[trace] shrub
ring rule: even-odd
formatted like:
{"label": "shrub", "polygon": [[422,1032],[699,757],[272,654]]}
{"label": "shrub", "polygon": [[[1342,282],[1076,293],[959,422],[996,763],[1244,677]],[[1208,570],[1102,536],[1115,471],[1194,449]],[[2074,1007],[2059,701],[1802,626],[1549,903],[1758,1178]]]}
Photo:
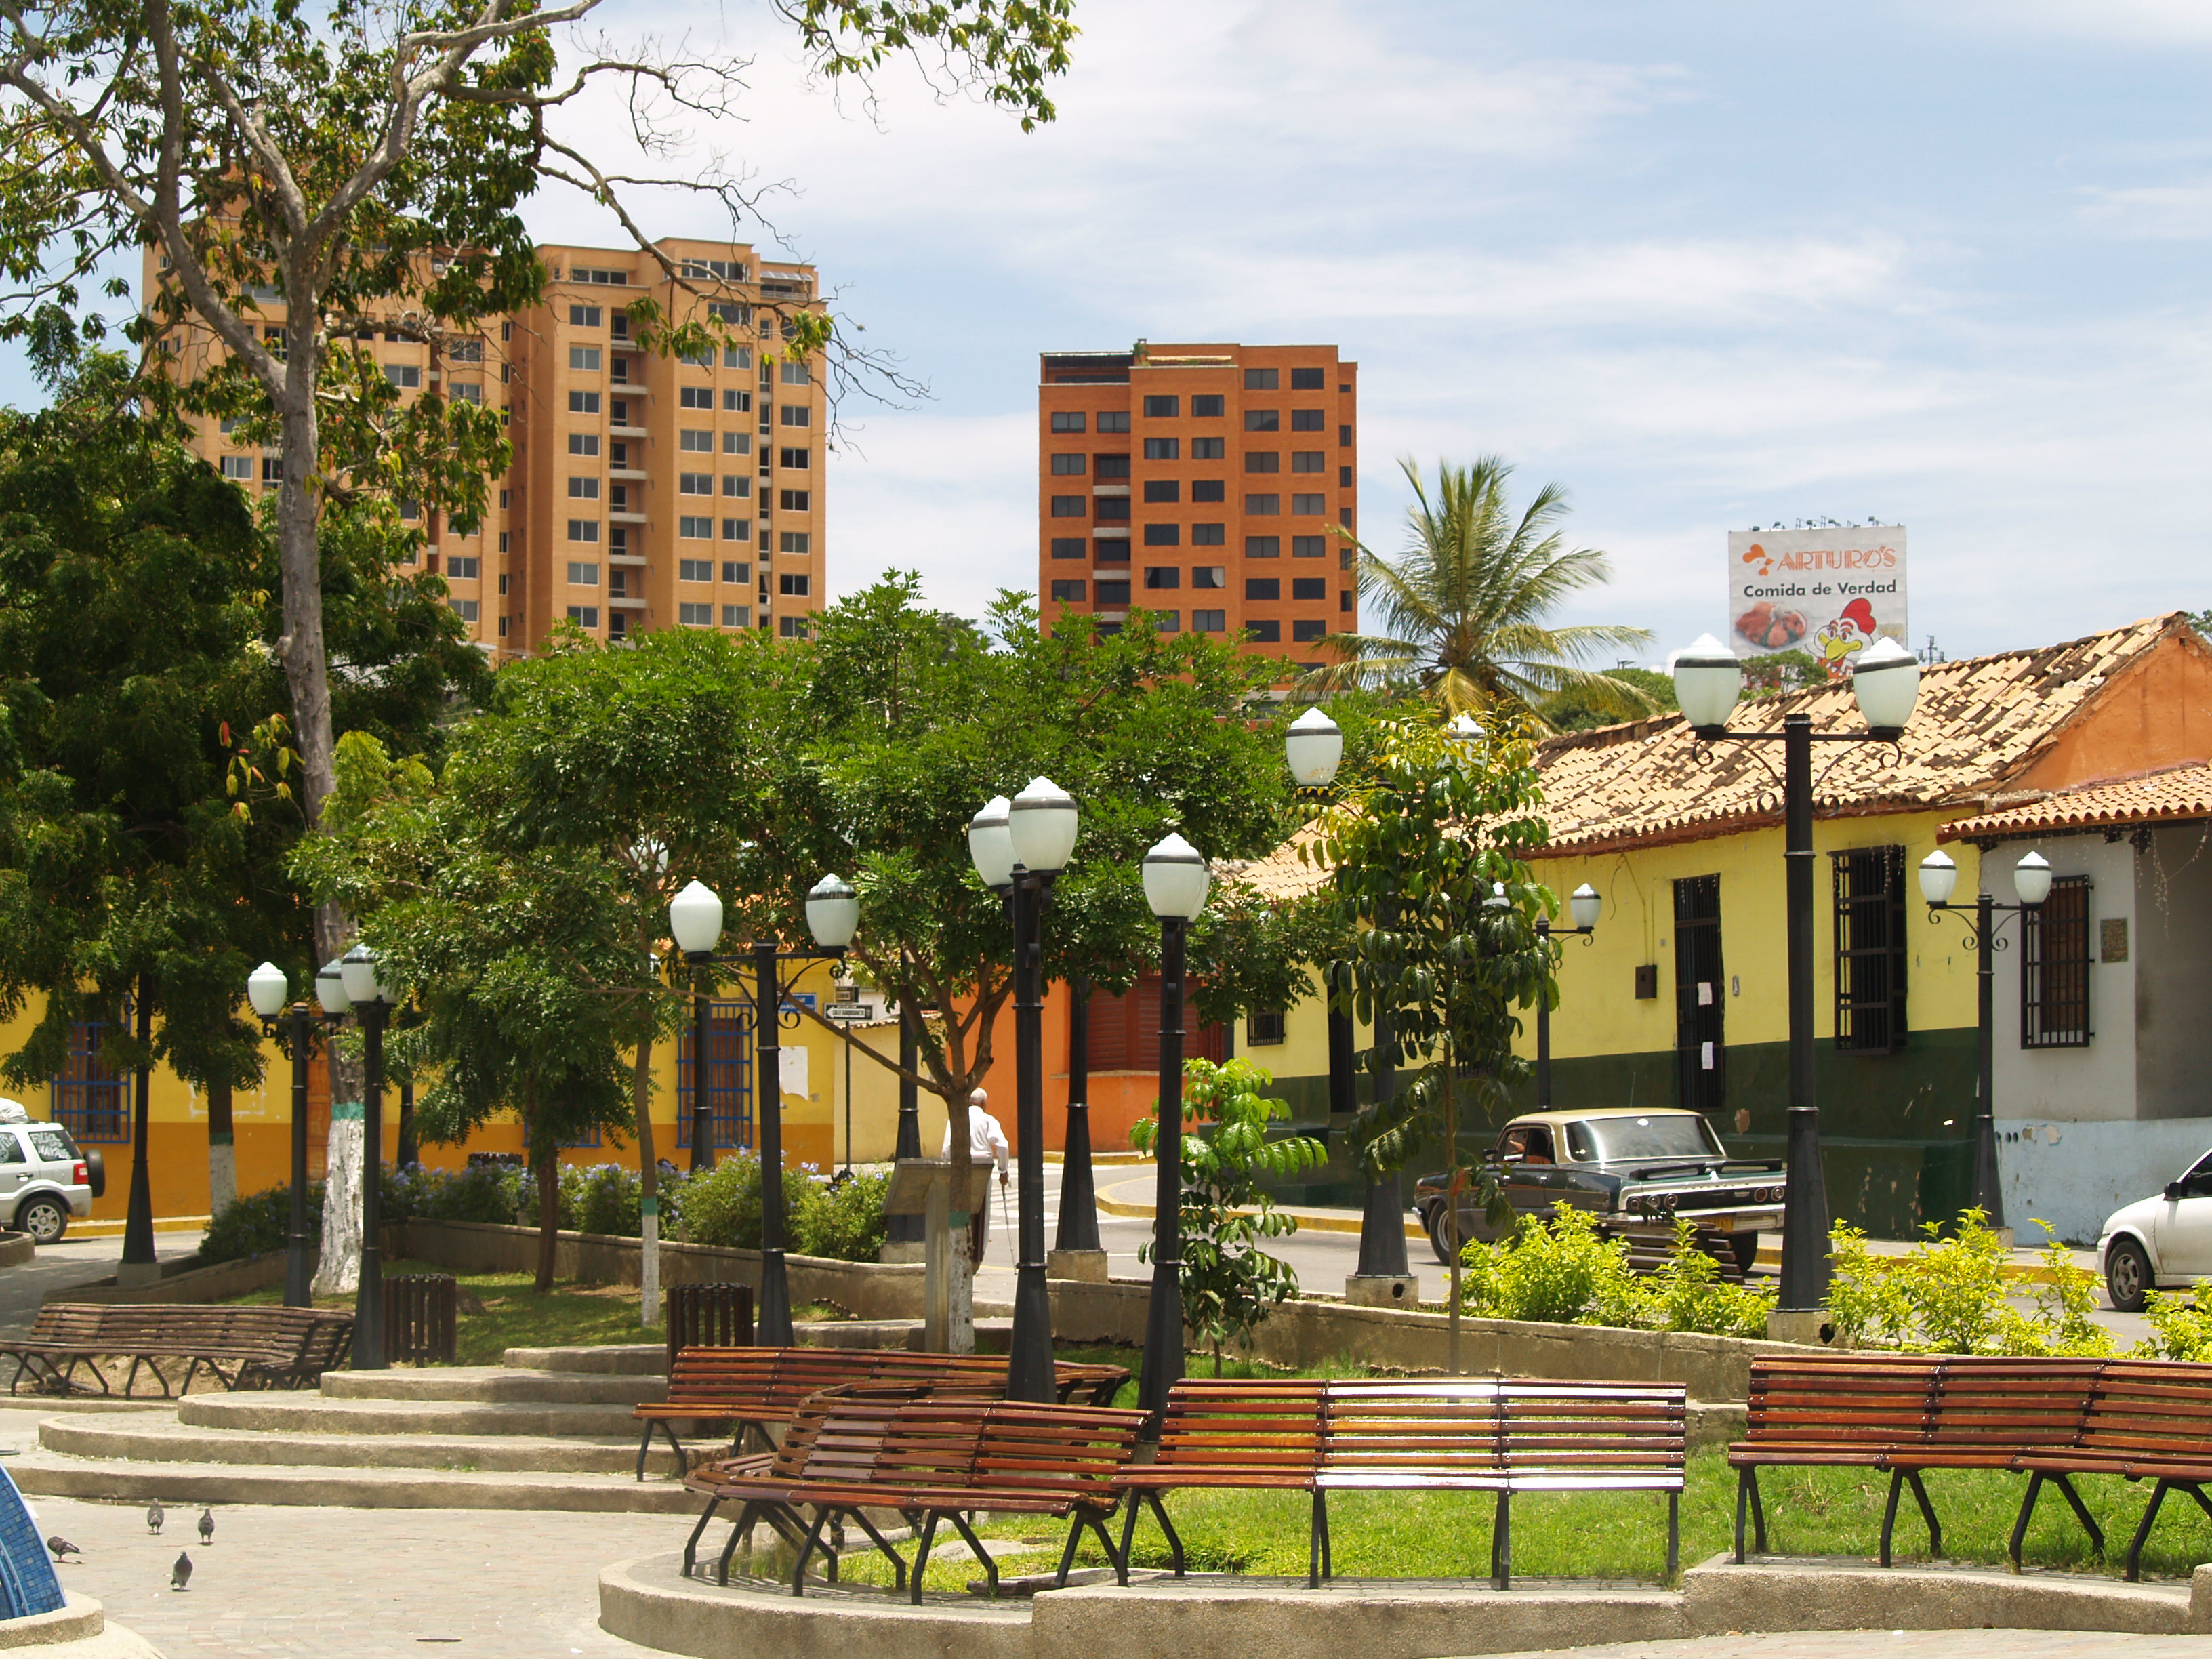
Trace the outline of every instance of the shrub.
{"label": "shrub", "polygon": [[1686,1218],[1677,1218],[1674,1248],[1667,1261],[1637,1288],[1646,1321],[1661,1329],[1763,1339],[1777,1297],[1774,1291],[1747,1283],[1732,1283],[1722,1277],[1719,1261],[1695,1244],[1696,1226]]}
{"label": "shrub", "polygon": [[809,1182],[804,1200],[793,1212],[793,1234],[795,1246],[802,1254],[844,1261],[875,1261],[888,1235],[883,1204],[890,1185],[887,1175],[855,1172],[849,1176],[817,1186]]}
{"label": "shrub", "polygon": [[1679,1219],[1672,1251],[1657,1273],[1640,1279],[1630,1267],[1627,1243],[1600,1236],[1595,1217],[1561,1200],[1547,1221],[1524,1216],[1512,1236],[1492,1246],[1473,1242],[1463,1248],[1462,1310],[1475,1316],[1649,1328],[1741,1336],[1763,1335],[1774,1294],[1760,1286],[1729,1283],[1722,1278],[1718,1262],[1696,1246],[1694,1224]]}
{"label": "shrub", "polygon": [[2193,1297],[2169,1292],[2150,1291],[2146,1297],[2145,1317],[2154,1334],[2136,1344],[2133,1357],[2198,1362],[2212,1361],[2212,1279],[2198,1279],[2194,1285]]}
{"label": "shrub", "polygon": [[[641,1181],[637,1170],[610,1164],[576,1171],[579,1192],[576,1207],[580,1231],[589,1233],[632,1237],[641,1237]],[[564,1188],[568,1185],[564,1170]]]}
{"label": "shrub", "polygon": [[[687,1180],[682,1190],[682,1214],[689,1242],[721,1247],[757,1249],[761,1244],[760,1162],[756,1157],[730,1156],[717,1163],[714,1170]],[[797,1218],[811,1199],[812,1182],[804,1171],[787,1169],[783,1173],[785,1215],[788,1223]]]}
{"label": "shrub", "polygon": [[1901,1256],[1876,1257],[1869,1248],[1865,1233],[1844,1223],[1832,1232],[1833,1276],[1827,1305],[1840,1341],[1856,1346],[1884,1346],[1911,1352],[1980,1353],[2019,1356],[2108,1355],[2115,1352],[2111,1334],[2094,1323],[2096,1275],[2074,1263],[2047,1224],[2038,1222],[2047,1236],[2033,1315],[2024,1314],[2008,1302],[2004,1244],[1978,1208],[1963,1212],[1954,1237],[1940,1238],[1938,1223],[1923,1224],[1924,1239]]}
{"label": "shrub", "polygon": [[[289,1239],[290,1188],[286,1185],[235,1198],[213,1218],[203,1237],[198,1254],[203,1262],[210,1264],[234,1261],[286,1249]],[[310,1185],[307,1194],[307,1225],[310,1237],[319,1241],[324,1191],[320,1183]]]}

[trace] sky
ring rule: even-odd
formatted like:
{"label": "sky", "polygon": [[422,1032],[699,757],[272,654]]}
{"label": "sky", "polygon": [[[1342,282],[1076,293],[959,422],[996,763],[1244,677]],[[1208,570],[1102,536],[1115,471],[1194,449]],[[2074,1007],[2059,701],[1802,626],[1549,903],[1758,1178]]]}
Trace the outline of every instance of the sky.
{"label": "sky", "polygon": [[[1407,491],[1397,465],[1503,455],[1526,490],[1556,479],[1571,493],[1571,540],[1611,554],[1616,578],[1560,615],[1650,629],[1650,662],[1723,622],[1726,532],[1814,516],[1907,528],[1911,634],[1953,655],[2044,643],[2160,611],[2212,605],[2207,544],[2212,308],[2203,276],[2212,228],[2212,8],[2197,0],[1864,0],[1855,7],[1486,0],[1078,0],[1073,70],[1053,88],[1059,119],[1027,135],[1003,110],[933,93],[910,68],[886,70],[874,105],[814,85],[766,0],[684,10],[659,0],[608,0],[592,26],[615,40],[688,31],[688,49],[751,55],[740,118],[697,127],[684,166],[724,154],[771,188],[752,237],[769,255],[815,261],[846,327],[930,391],[902,404],[848,397],[829,486],[829,586],[849,592],[888,568],[917,568],[933,603],[975,616],[1000,587],[1035,587],[1036,354],[1183,340],[1332,343],[1361,364],[1362,534],[1380,552],[1399,550]],[[532,202],[531,224],[547,240],[617,237],[607,216],[564,192]],[[654,233],[726,235],[720,210],[675,193],[639,202]],[[619,155],[618,112],[608,102],[579,110],[568,135]]]}

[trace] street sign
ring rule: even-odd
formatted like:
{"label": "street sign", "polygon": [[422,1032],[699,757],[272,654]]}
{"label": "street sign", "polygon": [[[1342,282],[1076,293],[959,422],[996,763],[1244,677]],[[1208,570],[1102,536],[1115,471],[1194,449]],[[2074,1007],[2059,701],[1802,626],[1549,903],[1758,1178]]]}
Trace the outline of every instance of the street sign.
{"label": "street sign", "polygon": [[852,1022],[863,1021],[872,1017],[872,1010],[869,1005],[860,1003],[845,1004],[833,1003],[825,1007],[823,1011],[826,1018],[841,1022]]}

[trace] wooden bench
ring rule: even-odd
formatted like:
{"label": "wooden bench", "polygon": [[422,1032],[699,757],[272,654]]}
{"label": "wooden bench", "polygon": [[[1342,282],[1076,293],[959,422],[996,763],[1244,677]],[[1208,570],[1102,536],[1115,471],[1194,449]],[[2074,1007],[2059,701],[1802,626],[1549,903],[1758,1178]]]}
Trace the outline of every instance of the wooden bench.
{"label": "wooden bench", "polygon": [[[102,1395],[115,1393],[98,1361],[128,1359],[131,1364],[120,1393],[132,1397],[142,1370],[156,1382],[164,1399],[188,1390],[201,1368],[210,1370],[229,1389],[295,1388],[317,1382],[324,1371],[340,1365],[350,1351],[352,1316],[309,1308],[208,1304],[49,1304],[40,1308],[27,1338],[0,1340],[0,1356],[15,1360],[10,1395],[28,1377],[38,1394],[93,1393],[76,1381],[80,1369],[88,1371]],[[184,1368],[181,1380],[173,1388],[166,1366]]]}
{"label": "wooden bench", "polygon": [[1155,1462],[1125,1470],[1116,1483],[1130,1497],[1121,1546],[1127,1561],[1139,1506],[1149,1506],[1168,1541],[1176,1577],[1185,1571],[1184,1550],[1162,1502],[1164,1492],[1182,1487],[1299,1490],[1310,1497],[1309,1585],[1316,1587],[1332,1574],[1327,1500],[1331,1490],[1486,1491],[1496,1496],[1491,1577],[1501,1590],[1511,1583],[1510,1498],[1518,1492],[1638,1489],[1668,1494],[1668,1577],[1679,1569],[1679,1504],[1685,1474],[1686,1399],[1681,1385],[1542,1382],[1490,1377],[1397,1381],[1264,1382],[1185,1380],[1171,1389]]}
{"label": "wooden bench", "polygon": [[[1054,1583],[1063,1585],[1084,1531],[1093,1532],[1123,1583],[1127,1565],[1105,1524],[1120,1497],[1114,1481],[1127,1461],[1146,1417],[1142,1412],[1074,1405],[1037,1405],[961,1396],[957,1380],[945,1392],[857,1386],[817,1393],[797,1415],[770,1468],[757,1473],[715,1464],[690,1474],[685,1484],[709,1499],[685,1551],[685,1572],[693,1571],[698,1540],[720,1504],[735,1500],[744,1506],[718,1564],[718,1581],[725,1585],[738,1541],[763,1519],[796,1545],[792,1592],[803,1595],[806,1569],[829,1527],[849,1519],[860,1527],[893,1565],[895,1585],[919,1604],[929,1553],[939,1522],[949,1521],[981,1565],[991,1595],[998,1590],[998,1571],[967,1519],[974,1512],[1040,1514],[1071,1521]],[[885,1540],[866,1511],[896,1510],[915,1528],[917,1551],[910,1566]],[[836,1577],[834,1544],[826,1560],[827,1577]]]}
{"label": "wooden bench", "polygon": [[[787,1424],[806,1400],[824,1388],[849,1383],[894,1383],[966,1377],[1004,1386],[1007,1361],[1002,1357],[946,1355],[911,1351],[803,1347],[687,1347],[678,1353],[665,1400],[638,1404],[632,1413],[641,1425],[635,1477],[642,1481],[653,1432],[662,1431],[677,1460],[678,1479],[690,1467],[676,1431],[678,1424],[732,1423],[732,1455],[736,1455],[749,1431],[772,1445],[771,1429]],[[1108,1405],[1131,1374],[1122,1366],[1061,1362],[1054,1366],[1060,1401],[1081,1398],[1094,1405]]]}
{"label": "wooden bench", "polygon": [[1854,1354],[1753,1361],[1747,1438],[1729,1447],[1729,1462],[1738,1472],[1736,1559],[1745,1560],[1747,1510],[1758,1550],[1766,1548],[1766,1529],[1756,1474],[1762,1467],[1844,1466],[1876,1468],[1890,1474],[1878,1559],[1889,1566],[1900,1492],[1909,1486],[1929,1529],[1930,1553],[1942,1554],[1942,1526],[1920,1478],[1926,1470],[1990,1468],[2028,1474],[2028,1486],[2008,1543],[2017,1569],[2027,1527],[2045,1485],[2058,1489],[2100,1554],[2106,1540],[2072,1481],[2077,1474],[2111,1474],[2157,1483],[2127,1554],[2127,1576],[2138,1577],[2141,1552],[2167,1492],[2186,1490],[2212,1515],[2203,1484],[2212,1480],[2212,1365],[2089,1358]]}

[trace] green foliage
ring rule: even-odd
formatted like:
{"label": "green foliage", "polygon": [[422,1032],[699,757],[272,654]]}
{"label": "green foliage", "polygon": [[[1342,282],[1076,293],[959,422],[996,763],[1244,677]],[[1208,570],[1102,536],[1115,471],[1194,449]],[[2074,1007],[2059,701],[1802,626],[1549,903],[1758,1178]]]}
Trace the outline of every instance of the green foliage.
{"label": "green foliage", "polygon": [[[1539,711],[1545,724],[1555,732],[1587,730],[1642,717],[1646,714],[1674,711],[1677,706],[1671,678],[1660,671],[1629,666],[1606,671],[1597,678],[1612,684],[1581,684],[1571,685],[1544,701]],[[1643,700],[1644,707],[1636,708],[1615,689],[1624,687]]]}
{"label": "green foliage", "polygon": [[[203,1263],[211,1265],[283,1250],[289,1246],[290,1188],[288,1185],[236,1197],[212,1218],[203,1237],[198,1253]],[[319,1237],[325,1191],[320,1182],[311,1184],[307,1195],[307,1230],[312,1237]]]}
{"label": "green foliage", "polygon": [[[1297,1295],[1297,1275],[1288,1265],[1265,1253],[1260,1242],[1295,1233],[1297,1218],[1277,1210],[1260,1183],[1322,1165],[1328,1153],[1322,1142],[1302,1136],[1270,1136],[1269,1125],[1289,1118],[1288,1103],[1261,1092],[1273,1084],[1272,1073],[1244,1059],[1218,1063],[1192,1058],[1185,1062],[1182,1115],[1180,1285],[1185,1322],[1212,1352],[1216,1376],[1220,1375],[1224,1346],[1247,1340],[1271,1309]],[[1140,1152],[1152,1152],[1160,1136],[1158,1117],[1146,1117],[1131,1127],[1130,1144]],[[1153,1246],[1140,1247],[1139,1259],[1149,1261]]]}
{"label": "green foliage", "polygon": [[1783,696],[1805,687],[1826,684],[1830,678],[1822,661],[1802,648],[1796,647],[1745,658],[1742,667],[1746,696],[1753,699]]}
{"label": "green foliage", "polygon": [[577,1228],[583,1232],[599,1235],[634,1237],[641,1237],[641,1178],[638,1171],[617,1164],[602,1164],[580,1172]]}
{"label": "green foliage", "polygon": [[2142,1341],[2132,1350],[2135,1357],[2200,1362],[2212,1361],[2212,1279],[2198,1279],[2191,1295],[2153,1291],[2147,1293],[2144,1316],[2154,1334]]}
{"label": "green foliage", "polygon": [[[724,1154],[711,1171],[690,1178],[683,1186],[680,1200],[684,1236],[690,1243],[757,1250],[762,1243],[761,1164],[756,1157]],[[788,1168],[783,1171],[784,1209],[787,1229],[810,1201],[813,1183],[804,1170]]]}
{"label": "green foliage", "polygon": [[2110,1332],[2094,1323],[2096,1275],[2075,1265],[2046,1224],[2039,1223],[2048,1237],[2033,1314],[2025,1314],[2009,1304],[2004,1244],[1978,1208],[1963,1212],[1954,1237],[1942,1238],[1938,1223],[1923,1224],[1924,1239],[1901,1256],[1876,1256],[1861,1230],[1839,1222],[1831,1234],[1833,1276],[1827,1306],[1840,1342],[1917,1352],[1986,1353],[2021,1356],[2112,1354],[2115,1350]]}
{"label": "green foliage", "polygon": [[1640,1277],[1632,1271],[1626,1242],[1601,1237],[1593,1215],[1561,1200],[1545,1220],[1524,1217],[1512,1235],[1492,1246],[1472,1242],[1462,1249],[1466,1273],[1462,1296],[1464,1310],[1474,1316],[1626,1327],[1742,1336],[1763,1336],[1773,1293],[1755,1285],[1731,1284],[1722,1278],[1718,1262],[1696,1246],[1694,1224],[1678,1220],[1673,1249],[1657,1273]]}
{"label": "green foliage", "polygon": [[803,1255],[853,1261],[875,1261],[888,1236],[884,1202],[889,1188],[889,1176],[856,1171],[850,1177],[822,1183],[808,1182],[804,1200],[792,1215],[794,1247]]}

